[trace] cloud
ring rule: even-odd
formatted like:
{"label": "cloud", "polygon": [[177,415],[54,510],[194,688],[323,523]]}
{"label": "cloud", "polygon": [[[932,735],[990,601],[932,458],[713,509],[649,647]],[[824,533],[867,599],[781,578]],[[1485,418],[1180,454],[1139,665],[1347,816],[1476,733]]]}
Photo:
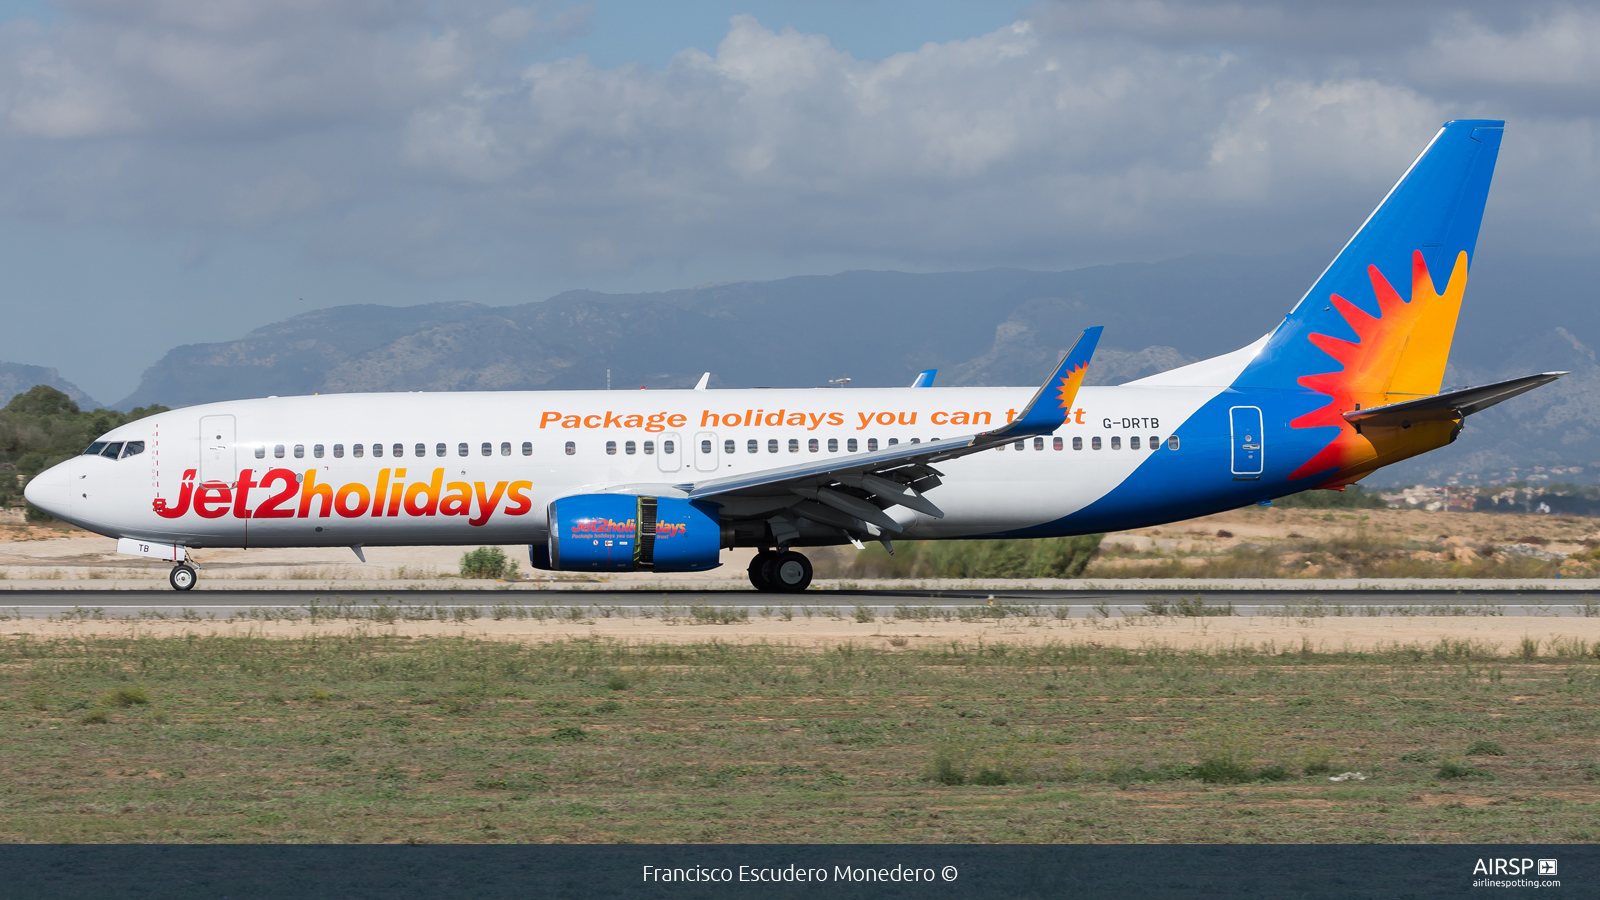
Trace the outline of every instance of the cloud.
{"label": "cloud", "polygon": [[72,0],[58,26],[13,22],[0,33],[0,144],[10,163],[0,179],[0,215],[125,228],[265,232],[303,244],[305,255],[436,277],[509,266],[556,278],[620,272],[710,255],[829,260],[922,268],[1065,265],[1216,250],[1267,252],[1344,239],[1447,117],[1511,117],[1495,203],[1509,239],[1546,252],[1586,252],[1597,242],[1595,104],[1600,16],[1578,6],[1439,3],[1095,2],[1041,5],[1012,26],[871,61],[856,59],[820,35],[773,29],[748,16],[735,17],[714,53],[684,49],[664,67],[598,67],[579,55],[527,65],[531,49],[551,47],[589,27],[587,6],[312,0]]}

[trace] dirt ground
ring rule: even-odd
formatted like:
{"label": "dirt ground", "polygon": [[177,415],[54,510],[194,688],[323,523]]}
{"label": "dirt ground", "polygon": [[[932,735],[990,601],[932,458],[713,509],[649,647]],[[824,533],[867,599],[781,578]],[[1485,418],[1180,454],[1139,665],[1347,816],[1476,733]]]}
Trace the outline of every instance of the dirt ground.
{"label": "dirt ground", "polygon": [[795,609],[787,622],[778,608],[772,616],[715,625],[696,620],[686,607],[647,617],[595,617],[571,621],[483,618],[457,622],[399,620],[389,624],[298,620],[12,620],[0,623],[0,633],[38,638],[108,636],[246,635],[277,638],[362,632],[416,637],[454,636],[533,643],[595,638],[631,643],[700,643],[767,644],[822,648],[849,644],[897,649],[958,643],[1082,644],[1095,647],[1162,648],[1215,651],[1236,648],[1308,649],[1317,652],[1360,652],[1405,646],[1431,648],[1443,641],[1470,642],[1500,655],[1511,655],[1527,639],[1538,641],[1540,655],[1581,652],[1580,647],[1600,647],[1600,618],[1508,617],[1151,617],[1095,619],[1014,618],[976,621],[884,618],[858,623],[847,610]]}

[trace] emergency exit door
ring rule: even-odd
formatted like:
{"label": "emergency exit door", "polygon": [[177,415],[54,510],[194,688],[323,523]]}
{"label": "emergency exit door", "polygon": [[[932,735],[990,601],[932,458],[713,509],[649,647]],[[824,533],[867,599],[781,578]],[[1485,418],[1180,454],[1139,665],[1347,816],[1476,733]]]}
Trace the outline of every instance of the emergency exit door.
{"label": "emergency exit door", "polygon": [[231,484],[237,477],[235,450],[235,417],[231,415],[203,416],[200,420],[200,458],[199,479],[201,483],[216,482]]}
{"label": "emergency exit door", "polygon": [[1235,480],[1258,480],[1264,470],[1264,452],[1263,420],[1260,408],[1251,406],[1239,406],[1230,408],[1232,459],[1232,473]]}

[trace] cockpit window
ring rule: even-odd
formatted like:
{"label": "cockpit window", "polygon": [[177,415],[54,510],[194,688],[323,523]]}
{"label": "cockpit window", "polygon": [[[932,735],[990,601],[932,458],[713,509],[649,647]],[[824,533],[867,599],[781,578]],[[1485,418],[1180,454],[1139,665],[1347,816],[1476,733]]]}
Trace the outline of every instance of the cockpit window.
{"label": "cockpit window", "polygon": [[83,455],[100,455],[106,446],[106,442],[101,441],[97,441],[90,444],[88,448],[83,453]]}
{"label": "cockpit window", "polygon": [[130,441],[125,444],[120,458],[126,458],[143,453],[145,449],[145,442],[141,441]]}
{"label": "cockpit window", "polygon": [[101,455],[107,458],[113,459],[117,459],[123,447],[123,442],[111,442],[106,445]]}

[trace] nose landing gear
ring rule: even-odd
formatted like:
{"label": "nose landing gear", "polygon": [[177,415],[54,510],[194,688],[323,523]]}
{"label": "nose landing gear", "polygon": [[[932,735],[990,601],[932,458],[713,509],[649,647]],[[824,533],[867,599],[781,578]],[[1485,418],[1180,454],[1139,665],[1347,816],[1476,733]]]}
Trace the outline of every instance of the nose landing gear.
{"label": "nose landing gear", "polygon": [[749,568],[749,576],[752,584],[758,591],[771,592],[797,593],[806,590],[812,580],[814,568],[806,556],[791,550],[777,551],[763,550],[754,557]]}
{"label": "nose landing gear", "polygon": [[187,563],[182,563],[172,569],[169,575],[169,581],[174,590],[187,591],[192,589],[197,581],[197,574],[194,568]]}

